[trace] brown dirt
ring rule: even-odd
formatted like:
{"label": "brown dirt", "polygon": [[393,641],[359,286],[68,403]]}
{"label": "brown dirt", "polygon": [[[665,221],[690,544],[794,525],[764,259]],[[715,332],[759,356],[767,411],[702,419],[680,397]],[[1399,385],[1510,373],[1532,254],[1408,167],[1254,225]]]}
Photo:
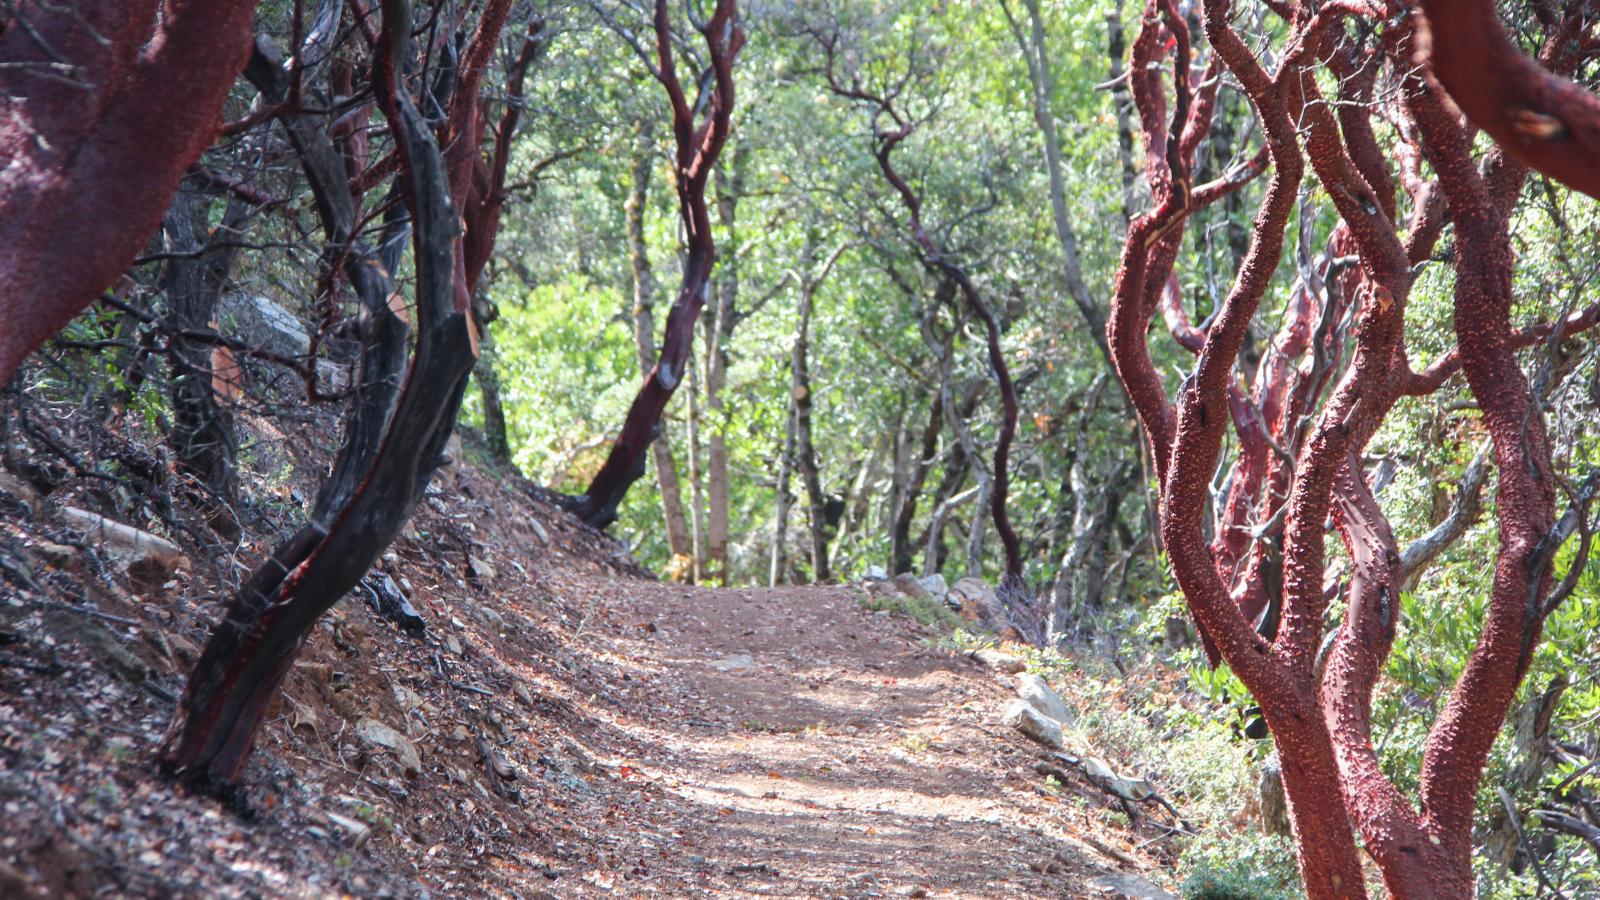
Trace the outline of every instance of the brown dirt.
{"label": "brown dirt", "polygon": [[[216,607],[200,576],[140,593],[117,575],[100,579],[94,554],[58,567],[41,561],[40,542],[73,537],[45,515],[0,524],[0,555],[27,562],[34,584],[0,583],[0,896],[551,896],[884,897],[1121,896],[1095,879],[1159,864],[1140,843],[1161,833],[1105,831],[1104,797],[1082,783],[1050,788],[1033,770],[1038,750],[998,724],[1009,683],[967,656],[934,648],[929,631],[907,619],[864,610],[856,586],[716,591],[647,581],[613,544],[540,501],[520,482],[456,467],[441,474],[436,492],[383,568],[406,583],[430,626],[422,637],[407,635],[349,598],[319,625],[262,737],[250,778],[257,816],[247,822],[210,799],[182,795],[151,770],[149,757]],[[422,773],[406,773],[396,754],[357,736],[368,718],[406,734],[421,756]]]}

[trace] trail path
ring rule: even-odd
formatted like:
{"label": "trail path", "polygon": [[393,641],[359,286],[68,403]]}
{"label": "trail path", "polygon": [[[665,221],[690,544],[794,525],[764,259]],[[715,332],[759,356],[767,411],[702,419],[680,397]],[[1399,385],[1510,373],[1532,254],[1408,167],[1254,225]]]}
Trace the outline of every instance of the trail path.
{"label": "trail path", "polygon": [[[997,712],[1010,695],[1007,679],[966,656],[930,648],[920,625],[861,607],[859,589],[822,587],[763,590],[712,590],[633,582],[622,595],[615,584],[589,586],[616,627],[581,636],[578,647],[612,663],[627,680],[609,722],[641,748],[640,758],[618,762],[663,789],[653,802],[633,811],[611,837],[615,854],[643,861],[649,875],[631,888],[669,893],[778,897],[950,896],[971,897],[1120,896],[1105,882],[1107,858],[1076,836],[1084,816],[1045,791],[1033,765],[1037,750],[999,724]],[[1120,843],[1123,835],[1098,835],[1102,843]]]}

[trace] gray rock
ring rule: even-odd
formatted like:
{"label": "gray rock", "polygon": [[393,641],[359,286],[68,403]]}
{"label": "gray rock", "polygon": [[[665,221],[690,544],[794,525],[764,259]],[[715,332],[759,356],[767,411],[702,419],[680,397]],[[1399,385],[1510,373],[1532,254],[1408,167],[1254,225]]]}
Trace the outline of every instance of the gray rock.
{"label": "gray rock", "polygon": [[1011,627],[1008,614],[993,588],[979,578],[969,577],[960,578],[951,589],[952,604],[963,618],[993,632],[1002,633]]}
{"label": "gray rock", "polygon": [[1119,900],[1177,900],[1176,897],[1144,878],[1131,874],[1116,872],[1106,872],[1091,879],[1091,885]]}
{"label": "gray rock", "polygon": [[868,566],[865,578],[869,580],[879,581],[887,578],[887,570],[883,567],[878,565]]}
{"label": "gray rock", "polygon": [[283,356],[303,356],[308,352],[310,340],[309,334],[297,316],[276,302],[264,296],[241,293],[226,293],[220,298],[219,311],[224,324],[249,345]]}
{"label": "gray rock", "polygon": [[712,668],[722,672],[745,672],[754,670],[756,664],[749,653],[741,653],[723,657],[709,662]]}
{"label": "gray rock", "polygon": [[1021,658],[1005,652],[996,648],[984,648],[974,652],[972,656],[990,668],[1004,674],[1015,674],[1023,672],[1026,667],[1026,662]]}
{"label": "gray rock", "polygon": [[916,598],[925,598],[931,596],[927,589],[923,587],[918,578],[910,573],[903,573],[898,575],[893,579],[893,583],[903,594]]}
{"label": "gray rock", "polygon": [[1040,713],[1063,724],[1071,724],[1075,719],[1075,714],[1041,676],[1031,673],[1022,673],[1017,676],[1017,696]]}
{"label": "gray rock", "polygon": [[[298,317],[278,303],[265,296],[241,293],[226,293],[219,300],[219,311],[225,330],[249,345],[285,357],[306,357],[310,351],[310,335]],[[324,358],[317,361],[318,378],[324,391],[342,391],[350,386],[350,367]]]}
{"label": "gray rock", "polygon": [[916,579],[920,585],[933,600],[944,600],[950,591],[942,575],[936,573]]}
{"label": "gray rock", "polygon": [[410,739],[396,729],[370,718],[362,718],[357,724],[355,729],[356,735],[371,744],[391,750],[408,774],[417,775],[422,774],[422,766],[419,753]]}
{"label": "gray rock", "polygon": [[965,598],[979,600],[986,603],[998,605],[998,601],[995,591],[985,582],[979,578],[968,576],[957,580],[949,589]]}
{"label": "gray rock", "polygon": [[1064,746],[1061,723],[1056,720],[1042,714],[1024,700],[1014,699],[1008,703],[1003,712],[1003,722],[1032,740],[1050,749],[1059,750]]}

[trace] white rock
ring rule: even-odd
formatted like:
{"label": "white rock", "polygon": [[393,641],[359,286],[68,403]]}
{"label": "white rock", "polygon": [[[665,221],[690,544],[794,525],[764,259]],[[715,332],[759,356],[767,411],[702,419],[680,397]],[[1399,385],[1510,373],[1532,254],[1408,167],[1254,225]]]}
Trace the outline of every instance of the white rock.
{"label": "white rock", "polygon": [[1031,673],[1022,673],[1017,676],[1017,696],[1040,713],[1063,724],[1070,724],[1076,719],[1074,714],[1041,676]]}
{"label": "white rock", "polygon": [[1008,703],[1003,712],[1003,722],[1027,737],[1044,746],[1057,751],[1065,745],[1060,722],[1042,714],[1024,700],[1014,699]]}
{"label": "white rock", "polygon": [[883,580],[887,578],[887,570],[883,567],[878,565],[868,566],[865,578],[871,580]]}
{"label": "white rock", "polygon": [[414,744],[403,734],[396,729],[370,718],[364,718],[358,721],[355,730],[359,737],[371,744],[391,750],[408,774],[419,775],[423,771],[419,753]]}
{"label": "white rock", "polygon": [[709,666],[721,672],[741,672],[754,670],[755,666],[753,658],[747,653],[741,653],[727,656],[711,661]]}

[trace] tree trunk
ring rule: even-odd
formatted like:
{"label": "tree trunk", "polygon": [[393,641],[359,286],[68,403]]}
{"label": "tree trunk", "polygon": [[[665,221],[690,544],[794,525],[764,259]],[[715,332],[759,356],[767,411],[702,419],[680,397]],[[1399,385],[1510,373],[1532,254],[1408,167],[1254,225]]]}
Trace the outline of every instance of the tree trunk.
{"label": "tree trunk", "polygon": [[688,519],[691,540],[692,574],[693,580],[697,583],[703,579],[706,565],[704,484],[700,435],[703,427],[700,404],[700,384],[699,369],[693,365],[691,334],[690,359],[688,363],[689,389],[687,396],[688,415],[687,420],[687,476],[689,480],[690,507]]}
{"label": "tree trunk", "polygon": [[812,433],[812,387],[809,374],[809,327],[814,301],[814,291],[804,284],[799,297],[798,320],[791,361],[793,376],[792,396],[795,410],[795,457],[807,495],[812,577],[815,582],[828,582],[832,577],[828,555],[828,527],[826,505]]}
{"label": "tree trunk", "polygon": [[[1004,9],[1026,61],[1032,89],[1031,95],[1034,118],[1040,131],[1045,157],[1053,222],[1062,253],[1063,273],[1069,294],[1104,361],[1110,366],[1109,350],[1104,333],[1105,316],[1090,294],[1083,277],[1077,238],[1072,226],[1066,199],[1061,147],[1053,110],[1054,80],[1046,35],[1038,0],[1023,0],[1028,13],[1028,27],[1025,34],[1022,24],[1011,18],[1009,5]],[[1113,44],[1113,79],[1120,64],[1120,49]],[[1120,40],[1120,1],[1113,36],[1114,43]]]}
{"label": "tree trunk", "polygon": [[942,394],[936,391],[931,394],[928,420],[922,431],[920,443],[916,450],[916,458],[909,463],[910,470],[901,494],[895,516],[891,540],[890,575],[912,571],[913,557],[917,547],[912,541],[910,533],[919,499],[928,474],[936,461],[939,435],[943,425]]}
{"label": "tree trunk", "polygon": [[729,510],[729,479],[726,435],[728,419],[723,400],[728,360],[727,345],[736,323],[737,296],[739,287],[737,214],[737,204],[743,189],[745,162],[749,154],[749,142],[740,140],[733,148],[730,171],[719,173],[717,181],[717,209],[729,249],[722,264],[716,290],[717,300],[713,315],[706,320],[706,418],[710,427],[707,439],[707,480],[708,498],[706,545],[707,576],[716,583],[726,583],[728,576]]}
{"label": "tree trunk", "polygon": [[775,520],[769,577],[769,587],[776,587],[786,575],[788,563],[787,554],[787,541],[792,464],[797,442],[793,376],[791,376],[791,385],[787,404],[786,429],[776,482]]}
{"label": "tree trunk", "polygon": [[[236,251],[235,246],[246,218],[246,205],[237,199],[231,199],[214,234],[208,222],[212,201],[192,179],[178,193],[164,223],[167,251],[176,255],[166,264],[165,279],[169,319],[174,336],[169,346],[173,424],[169,437],[178,471],[192,477],[201,487],[199,502],[212,529],[232,542],[240,537],[240,526],[236,512],[238,497],[237,442],[232,410],[221,401],[235,388],[226,380],[237,375],[229,351],[205,340],[189,339],[184,333],[215,334],[216,305],[227,280]],[[224,366],[220,373],[213,365],[214,358]]]}
{"label": "tree trunk", "polygon": [[707,44],[712,82],[707,101],[709,109],[704,123],[696,123],[697,110],[689,104],[676,73],[667,0],[657,0],[654,19],[659,65],[655,74],[666,90],[671,105],[676,146],[675,179],[687,247],[680,290],[667,318],[660,356],[633,400],[612,450],[584,494],[573,503],[574,512],[593,527],[604,528],[616,519],[617,509],[632,484],[643,474],[647,448],[658,435],[660,418],[667,403],[690,367],[694,326],[706,302],[716,253],[705,196],[709,176],[728,134],[734,100],[733,61],[745,38],[736,18],[736,0],[720,0],[699,29]]}
{"label": "tree trunk", "polygon": [[[641,374],[647,377],[656,357],[653,311],[657,288],[648,254],[643,222],[652,170],[653,119],[641,118],[637,125],[630,192],[624,207],[625,231],[634,295],[632,318]],[[661,422],[659,436],[651,446],[668,539],[669,550],[675,565],[681,566],[691,558],[692,548],[677,469],[666,423]]]}
{"label": "tree trunk", "polygon": [[254,0],[174,0],[161,4],[104,0],[62,3],[27,0],[6,4],[7,18],[29,23],[0,30],[0,118],[7,122],[0,144],[6,175],[0,191],[0,323],[0,386],[8,383],[25,357],[80,312],[125,271],[161,221],[184,174],[218,133],[222,105],[249,53]]}
{"label": "tree trunk", "polygon": [[[391,308],[388,269],[352,243],[350,276],[365,303],[367,324],[401,340],[378,339],[369,331],[355,410],[334,471],[319,493],[310,521],[279,546],[229,603],[192,673],[160,753],[162,764],[189,785],[224,792],[236,790],[258,730],[309,631],[320,616],[354,586],[399,531],[438,464],[468,380],[476,351],[459,242],[459,197],[453,196],[443,154],[397,74],[408,55],[411,12],[404,0],[385,0],[382,33],[372,80],[401,157],[400,190],[413,221],[417,333],[415,352],[400,384],[388,384],[394,350],[404,357],[407,326]],[[473,42],[498,40],[498,23],[490,34],[476,33]],[[341,163],[333,185],[349,185]]]}
{"label": "tree trunk", "polygon": [[485,444],[491,459],[502,465],[514,467],[510,448],[498,374],[494,364],[496,357],[492,334],[486,327],[481,330],[480,355],[474,366],[473,377],[479,388],[483,415]]}

